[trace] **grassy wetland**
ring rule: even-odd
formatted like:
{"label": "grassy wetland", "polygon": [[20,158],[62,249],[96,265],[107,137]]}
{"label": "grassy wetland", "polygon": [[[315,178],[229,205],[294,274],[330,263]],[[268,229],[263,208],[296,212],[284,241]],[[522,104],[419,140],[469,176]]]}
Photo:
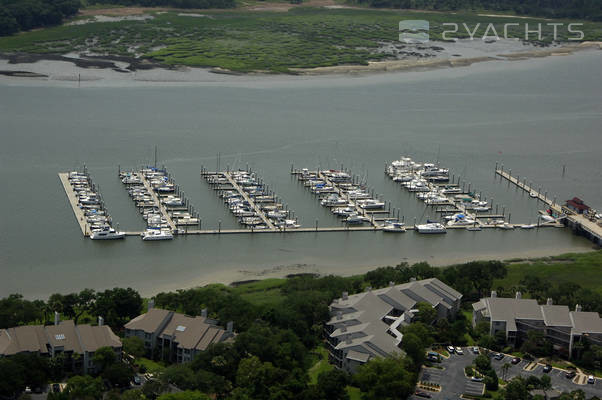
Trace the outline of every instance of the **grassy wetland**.
{"label": "grassy wetland", "polygon": [[[548,20],[533,18],[512,19],[505,16],[487,16],[474,13],[444,13],[338,8],[332,9],[301,6],[277,11],[238,9],[229,11],[217,10],[172,10],[140,9],[142,14],[127,19],[102,17],[102,11],[85,13],[63,25],[0,38],[0,53],[63,54],[75,52],[107,56],[131,57],[171,66],[188,66],[218,68],[242,72],[260,71],[269,72],[288,72],[290,68],[309,68],[342,65],[365,65],[369,62],[421,56],[419,46],[407,46],[399,41],[399,21],[405,19],[424,19],[430,22],[430,42],[424,45],[432,50],[442,38],[445,23],[454,22],[459,24],[458,32],[452,36],[466,39],[469,35],[462,23],[475,30],[474,37],[480,41],[484,34],[493,35],[490,23],[500,37],[504,35],[504,23],[520,21],[519,26],[509,26],[508,37],[524,38],[525,22],[533,29],[537,24],[542,23],[542,46],[549,44],[553,37],[553,27],[545,24],[552,22],[565,23],[565,28],[558,28],[558,39],[562,41],[574,35],[567,31],[568,20]],[[584,32],[584,40],[597,41],[602,37],[602,23],[579,21],[584,24],[576,28]]]}

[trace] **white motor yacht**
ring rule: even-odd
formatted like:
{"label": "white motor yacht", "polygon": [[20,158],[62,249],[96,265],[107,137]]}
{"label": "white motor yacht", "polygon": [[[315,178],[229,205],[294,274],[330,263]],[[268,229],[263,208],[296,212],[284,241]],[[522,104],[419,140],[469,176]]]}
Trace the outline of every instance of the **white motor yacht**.
{"label": "white motor yacht", "polygon": [[520,229],[533,229],[537,226],[534,224],[524,224],[520,226]]}
{"label": "white motor yacht", "polygon": [[372,199],[367,199],[365,200],[361,200],[357,202],[358,206],[364,209],[379,209],[384,208],[385,204],[384,202],[378,200]]}
{"label": "white motor yacht", "polygon": [[343,198],[340,197],[336,194],[332,194],[322,200],[321,203],[322,206],[343,206],[347,204],[347,201]]}
{"label": "white motor yacht", "polygon": [[184,205],[184,203],[182,199],[178,197],[175,197],[169,196],[167,199],[163,200],[163,203],[168,206],[180,206]]}
{"label": "white motor yacht", "polygon": [[165,240],[169,240],[173,239],[173,235],[171,231],[169,230],[151,229],[147,229],[146,231],[141,234],[143,242],[144,241]]}
{"label": "white motor yacht", "polygon": [[403,222],[397,222],[389,221],[382,228],[383,232],[406,232],[406,229]]}
{"label": "white motor yacht", "polygon": [[124,232],[116,231],[115,229],[111,228],[104,228],[104,229],[97,231],[92,232],[90,236],[91,240],[103,240],[122,239],[126,236]]}
{"label": "white motor yacht", "polygon": [[425,234],[439,234],[446,233],[446,229],[445,226],[439,223],[433,222],[435,223],[420,224],[422,225],[416,225],[416,229],[418,233]]}
{"label": "white motor yacht", "polygon": [[360,215],[356,213],[349,215],[345,220],[346,223],[349,224],[361,224],[369,220],[368,219],[368,218]]}

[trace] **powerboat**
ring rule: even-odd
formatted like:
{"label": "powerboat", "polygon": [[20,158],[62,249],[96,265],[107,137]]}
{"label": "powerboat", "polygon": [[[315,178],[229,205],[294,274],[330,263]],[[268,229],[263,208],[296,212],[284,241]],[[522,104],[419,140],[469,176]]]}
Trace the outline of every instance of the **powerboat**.
{"label": "powerboat", "polygon": [[435,222],[431,222],[426,224],[416,225],[416,229],[418,233],[425,234],[439,234],[446,233],[446,229],[445,226],[440,223]]}
{"label": "powerboat", "polygon": [[337,194],[332,194],[322,200],[321,201],[321,205],[324,206],[343,206],[347,204],[347,200],[338,196]]}
{"label": "powerboat", "polygon": [[163,200],[163,203],[167,206],[180,206],[184,205],[184,203],[182,199],[178,197],[169,196],[167,199]]}
{"label": "powerboat", "polygon": [[533,229],[537,226],[534,224],[523,224],[525,225],[520,225],[520,229]]}
{"label": "powerboat", "polygon": [[348,224],[361,224],[368,221],[368,218],[360,215],[356,213],[353,213],[346,218],[345,221]]}
{"label": "powerboat", "polygon": [[143,242],[144,241],[166,240],[170,240],[173,239],[173,235],[171,231],[170,230],[152,229],[147,229],[146,231],[141,234]]}
{"label": "powerboat", "polygon": [[358,212],[352,207],[345,207],[343,208],[336,208],[331,210],[333,214],[340,216],[346,217]]}
{"label": "powerboat", "polygon": [[373,199],[367,199],[365,200],[360,200],[357,202],[358,206],[364,209],[380,209],[384,207],[386,203]]}
{"label": "powerboat", "polygon": [[382,228],[383,232],[406,232],[406,228],[404,225],[404,223],[400,222],[388,221]]}
{"label": "powerboat", "polygon": [[93,231],[90,236],[90,239],[95,240],[105,240],[122,239],[126,236],[124,232],[116,231],[115,229],[111,228],[107,228],[97,231]]}

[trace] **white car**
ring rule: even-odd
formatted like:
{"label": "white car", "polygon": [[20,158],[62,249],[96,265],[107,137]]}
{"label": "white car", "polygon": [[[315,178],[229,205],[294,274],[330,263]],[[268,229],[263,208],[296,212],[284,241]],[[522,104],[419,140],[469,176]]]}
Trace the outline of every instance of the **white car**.
{"label": "white car", "polygon": [[464,354],[462,349],[460,347],[456,347],[455,350],[456,354],[461,355],[463,355]]}
{"label": "white car", "polygon": [[447,349],[450,354],[453,354],[455,350],[453,346],[449,345],[448,347],[447,345]]}
{"label": "white car", "polygon": [[593,375],[590,375],[588,378],[587,382],[589,383],[587,384],[595,384],[595,379]]}

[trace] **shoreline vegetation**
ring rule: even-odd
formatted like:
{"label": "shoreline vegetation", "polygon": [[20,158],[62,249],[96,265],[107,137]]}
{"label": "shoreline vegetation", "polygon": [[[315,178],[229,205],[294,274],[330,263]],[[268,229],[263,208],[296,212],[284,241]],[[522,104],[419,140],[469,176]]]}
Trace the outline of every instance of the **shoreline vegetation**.
{"label": "shoreline vegetation", "polygon": [[[553,20],[566,26],[557,29],[557,41],[552,41],[554,28],[547,19],[521,16],[519,22],[533,26],[541,24],[542,40],[523,41],[525,26],[509,26],[507,43],[498,50],[493,42],[482,39],[492,34],[491,26],[498,35],[503,35],[505,25],[510,19],[507,15],[483,14],[462,11],[445,13],[429,11],[369,9],[342,5],[326,0],[324,4],[310,1],[309,6],[293,6],[287,3],[250,3],[243,8],[227,10],[210,10],[131,7],[127,8],[87,9],[60,26],[35,30],[0,38],[0,59],[9,59],[8,64],[25,64],[42,60],[69,61],[81,68],[107,68],[124,73],[131,73],[137,70],[163,68],[175,70],[189,68],[203,68],[215,73],[230,74],[284,74],[303,75],[383,72],[465,66],[479,62],[499,60],[513,60],[571,54],[575,51],[602,48],[602,23],[593,21]],[[405,19],[424,19],[430,22],[430,42],[421,44],[410,44],[399,41],[399,22]],[[568,42],[572,34],[565,29],[569,23],[579,22],[584,35],[582,42]],[[444,40],[445,23],[460,23],[455,41]],[[466,39],[471,35],[461,27],[464,23],[475,29],[472,42]],[[10,76],[27,76],[27,71],[9,71],[0,72]]]}
{"label": "shoreline vegetation", "polygon": [[[347,277],[333,276],[296,275],[285,279],[271,279],[232,286],[213,284],[191,289],[159,293],[152,297],[154,306],[194,316],[207,309],[209,318],[222,322],[232,321],[238,335],[232,342],[215,344],[196,356],[193,361],[184,365],[168,365],[160,362],[161,355],[155,351],[155,361],[144,359],[144,343],[138,339],[123,339],[125,353],[136,355],[141,373],[153,371],[159,381],[170,383],[183,390],[198,390],[216,398],[315,399],[346,399],[353,393],[368,399],[407,398],[413,393],[420,369],[425,363],[425,352],[437,343],[452,343],[459,346],[476,346],[507,353],[513,350],[503,337],[489,335],[488,324],[471,325],[471,304],[495,290],[500,297],[513,297],[516,291],[522,292],[524,298],[536,299],[541,305],[549,298],[572,309],[579,303],[585,311],[602,312],[602,250],[579,254],[572,254],[527,261],[476,261],[435,268],[424,262],[376,268],[364,274]],[[463,294],[461,310],[454,321],[442,320],[436,323],[431,304],[417,304],[418,315],[411,324],[403,328],[402,357],[370,360],[352,377],[331,367],[324,349],[323,324],[330,319],[329,304],[343,292],[353,294],[394,284],[408,283],[412,279],[436,278]],[[122,336],[124,324],[144,311],[150,302],[133,289],[114,288],[99,292],[84,288],[80,293],[54,294],[46,300],[28,301],[16,293],[0,299],[0,328],[33,324],[51,324],[55,312],[80,324],[94,323],[97,316],[103,316],[105,323]],[[572,362],[587,373],[599,374],[600,347],[586,343]],[[526,352],[536,357],[554,357],[552,345],[541,336],[530,334],[519,349],[522,358]],[[63,368],[52,368],[54,359],[39,358],[35,366],[44,373],[35,376],[36,383],[45,384],[50,378],[57,382],[69,376]],[[1,359],[0,376],[32,360],[16,357]],[[23,374],[22,379],[2,388],[2,395],[21,392],[32,378]],[[160,398],[158,391],[155,396],[134,398],[139,400]],[[102,376],[112,382],[112,376],[103,372]],[[495,388],[488,388],[496,393],[498,380],[495,376]],[[335,373],[336,386],[326,382],[333,379]],[[262,371],[256,377],[250,370]],[[181,398],[199,400],[210,397]]]}

